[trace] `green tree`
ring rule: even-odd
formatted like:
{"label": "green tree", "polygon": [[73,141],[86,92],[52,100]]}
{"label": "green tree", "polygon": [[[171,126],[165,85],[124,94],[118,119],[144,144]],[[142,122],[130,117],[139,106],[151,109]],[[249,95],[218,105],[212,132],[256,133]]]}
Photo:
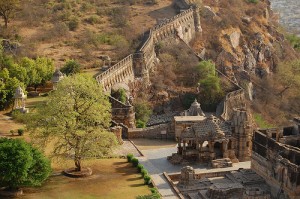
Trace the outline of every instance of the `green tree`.
{"label": "green tree", "polygon": [[81,67],[79,63],[74,60],[68,60],[62,68],[60,69],[62,73],[66,74],[67,76],[70,75],[75,74],[80,72],[80,67]]}
{"label": "green tree", "polygon": [[151,114],[152,114],[152,111],[148,102],[146,101],[137,101],[134,106],[135,108],[136,116],[136,120],[137,120],[139,125],[141,124],[141,127],[145,125],[142,125],[143,123],[145,124],[147,123],[149,119]]}
{"label": "green tree", "polygon": [[14,189],[18,188],[22,186],[39,186],[49,175],[51,171],[50,161],[40,152],[37,149],[33,148],[31,144],[27,143],[23,140],[19,139],[14,139],[0,138],[0,186],[8,187],[6,189]]}
{"label": "green tree", "polygon": [[5,23],[5,27],[7,28],[8,24],[10,18],[12,18],[16,11],[19,6],[19,0],[0,0],[0,14],[3,18]]}
{"label": "green tree", "polygon": [[196,67],[196,69],[200,78],[200,79],[208,77],[210,75],[216,76],[215,75],[215,64],[210,60],[206,61],[203,61],[199,62],[199,63]]}
{"label": "green tree", "polygon": [[201,61],[197,67],[198,73],[200,77],[199,84],[200,95],[201,101],[203,104],[203,109],[205,109],[211,111],[215,109],[215,107],[223,97],[223,92],[221,88],[221,83],[220,79],[216,74],[215,68],[215,64],[211,61]]}
{"label": "green tree", "polygon": [[300,59],[288,62],[283,62],[278,65],[277,71],[276,75],[278,80],[282,83],[283,87],[283,88],[279,93],[280,97],[281,96],[289,89],[294,89],[298,91],[299,91],[300,83]]}
{"label": "green tree", "polygon": [[10,72],[10,76],[12,77],[16,77],[19,81],[23,82],[26,86],[30,85],[35,87],[35,89],[40,85],[51,79],[52,76],[54,71],[54,65],[52,60],[47,58],[43,58],[38,57],[37,59],[31,59],[27,57],[23,57],[18,65],[17,63],[8,64],[8,68]]}
{"label": "green tree", "polygon": [[[14,93],[17,87],[20,86],[25,90],[24,88],[25,88],[24,84],[17,79],[18,78],[12,77],[14,78],[9,78],[5,79],[0,77],[0,110],[1,110],[10,105],[11,103],[12,105]],[[1,73],[0,75],[1,77]]]}
{"label": "green tree", "polygon": [[111,108],[108,98],[103,92],[102,88],[98,86],[97,82],[92,78],[83,74],[76,74],[65,78],[58,83],[57,90],[50,93],[47,102],[41,106],[37,108],[36,112],[28,119],[27,127],[31,130],[31,135],[36,143],[45,149],[48,140],[52,140],[55,144],[53,150],[53,155],[56,157],[67,158],[71,156],[74,161],[76,170],[81,172],[81,161],[86,158],[107,155],[116,143],[116,139],[114,135],[108,131],[110,126],[111,118],[110,112]]}

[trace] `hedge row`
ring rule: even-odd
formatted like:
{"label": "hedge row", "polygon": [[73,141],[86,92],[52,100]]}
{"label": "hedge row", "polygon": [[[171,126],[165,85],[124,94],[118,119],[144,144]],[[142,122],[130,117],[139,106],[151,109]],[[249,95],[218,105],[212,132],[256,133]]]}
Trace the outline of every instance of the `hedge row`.
{"label": "hedge row", "polygon": [[137,168],[140,173],[141,173],[143,178],[144,178],[144,183],[147,185],[151,184],[151,178],[147,171],[142,164],[140,164],[138,159],[133,156],[133,154],[128,154],[127,157],[127,161],[131,163],[132,163],[133,166]]}

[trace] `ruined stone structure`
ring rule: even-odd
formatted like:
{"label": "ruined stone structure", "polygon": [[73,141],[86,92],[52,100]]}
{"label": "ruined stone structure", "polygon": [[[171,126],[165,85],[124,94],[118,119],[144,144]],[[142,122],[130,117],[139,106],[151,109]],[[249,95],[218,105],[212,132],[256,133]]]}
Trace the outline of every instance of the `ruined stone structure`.
{"label": "ruined stone structure", "polygon": [[211,115],[206,118],[200,107],[200,104],[195,101],[187,111],[186,110],[182,116],[175,116],[174,119],[175,137],[178,143],[178,152],[169,157],[169,160],[174,163],[189,161],[197,161],[211,164],[214,167],[221,167],[232,166],[231,162],[246,161],[250,160],[252,145],[253,124],[252,117],[249,110],[246,108],[244,92],[239,86],[234,84],[238,90],[236,90],[227,94],[225,98],[221,103],[218,110],[216,116]]}
{"label": "ruined stone structure", "polygon": [[110,96],[109,99],[109,100],[112,105],[112,119],[116,124],[121,123],[124,125],[125,125],[130,128],[134,128],[135,126],[135,115],[134,108],[133,106],[129,104],[125,104],[114,98]]}
{"label": "ruined stone structure", "polygon": [[137,52],[128,56],[110,68],[106,71],[96,77],[97,82],[102,85],[105,91],[109,91],[114,84],[122,82],[123,83],[128,83],[132,82],[137,78],[143,78],[143,80],[146,85],[149,84],[149,73],[154,65],[158,61],[156,56],[155,49],[155,45],[159,42],[163,41],[170,38],[173,39],[179,39],[185,42],[185,43],[189,43],[195,36],[196,32],[201,32],[200,18],[199,9],[198,7],[185,0],[176,0],[175,3],[176,7],[180,9],[180,13],[172,18],[165,21],[155,26],[146,33],[144,41],[141,47],[137,51]]}
{"label": "ruined stone structure", "polygon": [[57,89],[57,85],[59,81],[60,81],[64,78],[64,74],[58,69],[56,69],[53,75],[51,80],[53,85],[53,90],[56,90]]}
{"label": "ruined stone structure", "polygon": [[177,193],[180,198],[195,199],[271,199],[270,190],[269,186],[265,183],[264,179],[251,170],[249,169],[241,169],[232,171],[197,173],[192,167],[188,166],[182,168],[181,173],[172,174],[168,174],[167,178],[170,182],[170,184],[174,185],[174,189]]}
{"label": "ruined stone structure", "polygon": [[115,127],[111,127],[111,129],[110,129],[116,137],[118,142],[118,144],[122,145],[124,142],[122,138],[122,127],[120,126],[113,126]]}
{"label": "ruined stone structure", "polygon": [[271,188],[271,193],[274,198],[286,198],[293,199],[300,198],[300,133],[299,129],[300,123],[300,119],[295,117],[295,125],[290,127],[286,127],[281,130],[277,129],[270,129],[255,131],[253,139],[253,146],[251,164],[251,168],[257,173],[264,178]]}
{"label": "ruined stone structure", "polygon": [[[178,148],[177,155],[181,155],[183,159],[192,160],[196,160],[202,162],[210,162],[217,159],[224,159],[219,167],[230,166],[227,158],[235,162],[240,161],[245,161],[250,160],[251,152],[251,147],[252,127],[250,115],[246,110],[234,109],[233,116],[231,124],[212,115],[207,118],[204,117],[199,121],[187,128],[183,130],[180,134],[176,134],[176,138],[178,142]],[[227,165],[222,166],[223,163]]]}

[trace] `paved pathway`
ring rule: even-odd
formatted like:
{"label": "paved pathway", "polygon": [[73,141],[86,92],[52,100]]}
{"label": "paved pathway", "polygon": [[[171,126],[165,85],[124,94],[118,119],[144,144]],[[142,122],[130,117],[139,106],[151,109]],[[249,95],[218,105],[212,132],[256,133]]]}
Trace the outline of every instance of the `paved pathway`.
{"label": "paved pathway", "polygon": [[[178,165],[173,165],[167,161],[166,157],[177,151],[176,147],[169,148],[154,149],[146,150],[141,150],[145,157],[139,157],[139,161],[143,164],[151,175],[153,181],[158,188],[160,193],[164,199],[176,199],[178,198],[173,190],[163,175],[162,172],[173,173],[180,172],[182,166]],[[244,162],[233,164],[233,167],[226,168],[212,169],[207,169],[205,166],[197,164],[198,165],[192,165],[197,173],[200,172],[215,172],[222,171],[235,170],[239,168],[250,168],[250,161]]]}

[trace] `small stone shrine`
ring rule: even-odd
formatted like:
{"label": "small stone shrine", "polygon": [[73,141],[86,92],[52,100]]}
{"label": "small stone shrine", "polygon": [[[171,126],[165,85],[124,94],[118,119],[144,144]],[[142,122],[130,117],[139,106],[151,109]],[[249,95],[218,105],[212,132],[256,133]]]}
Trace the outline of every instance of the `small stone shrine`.
{"label": "small stone shrine", "polygon": [[24,93],[23,89],[19,86],[15,91],[14,98],[14,105],[13,109],[16,110],[18,110],[23,113],[27,113],[28,111],[29,110],[25,108],[25,100],[27,96]]}
{"label": "small stone shrine", "polygon": [[59,81],[60,81],[64,78],[64,74],[58,69],[56,69],[51,80],[53,84],[53,90],[56,90],[57,89],[57,85]]}

